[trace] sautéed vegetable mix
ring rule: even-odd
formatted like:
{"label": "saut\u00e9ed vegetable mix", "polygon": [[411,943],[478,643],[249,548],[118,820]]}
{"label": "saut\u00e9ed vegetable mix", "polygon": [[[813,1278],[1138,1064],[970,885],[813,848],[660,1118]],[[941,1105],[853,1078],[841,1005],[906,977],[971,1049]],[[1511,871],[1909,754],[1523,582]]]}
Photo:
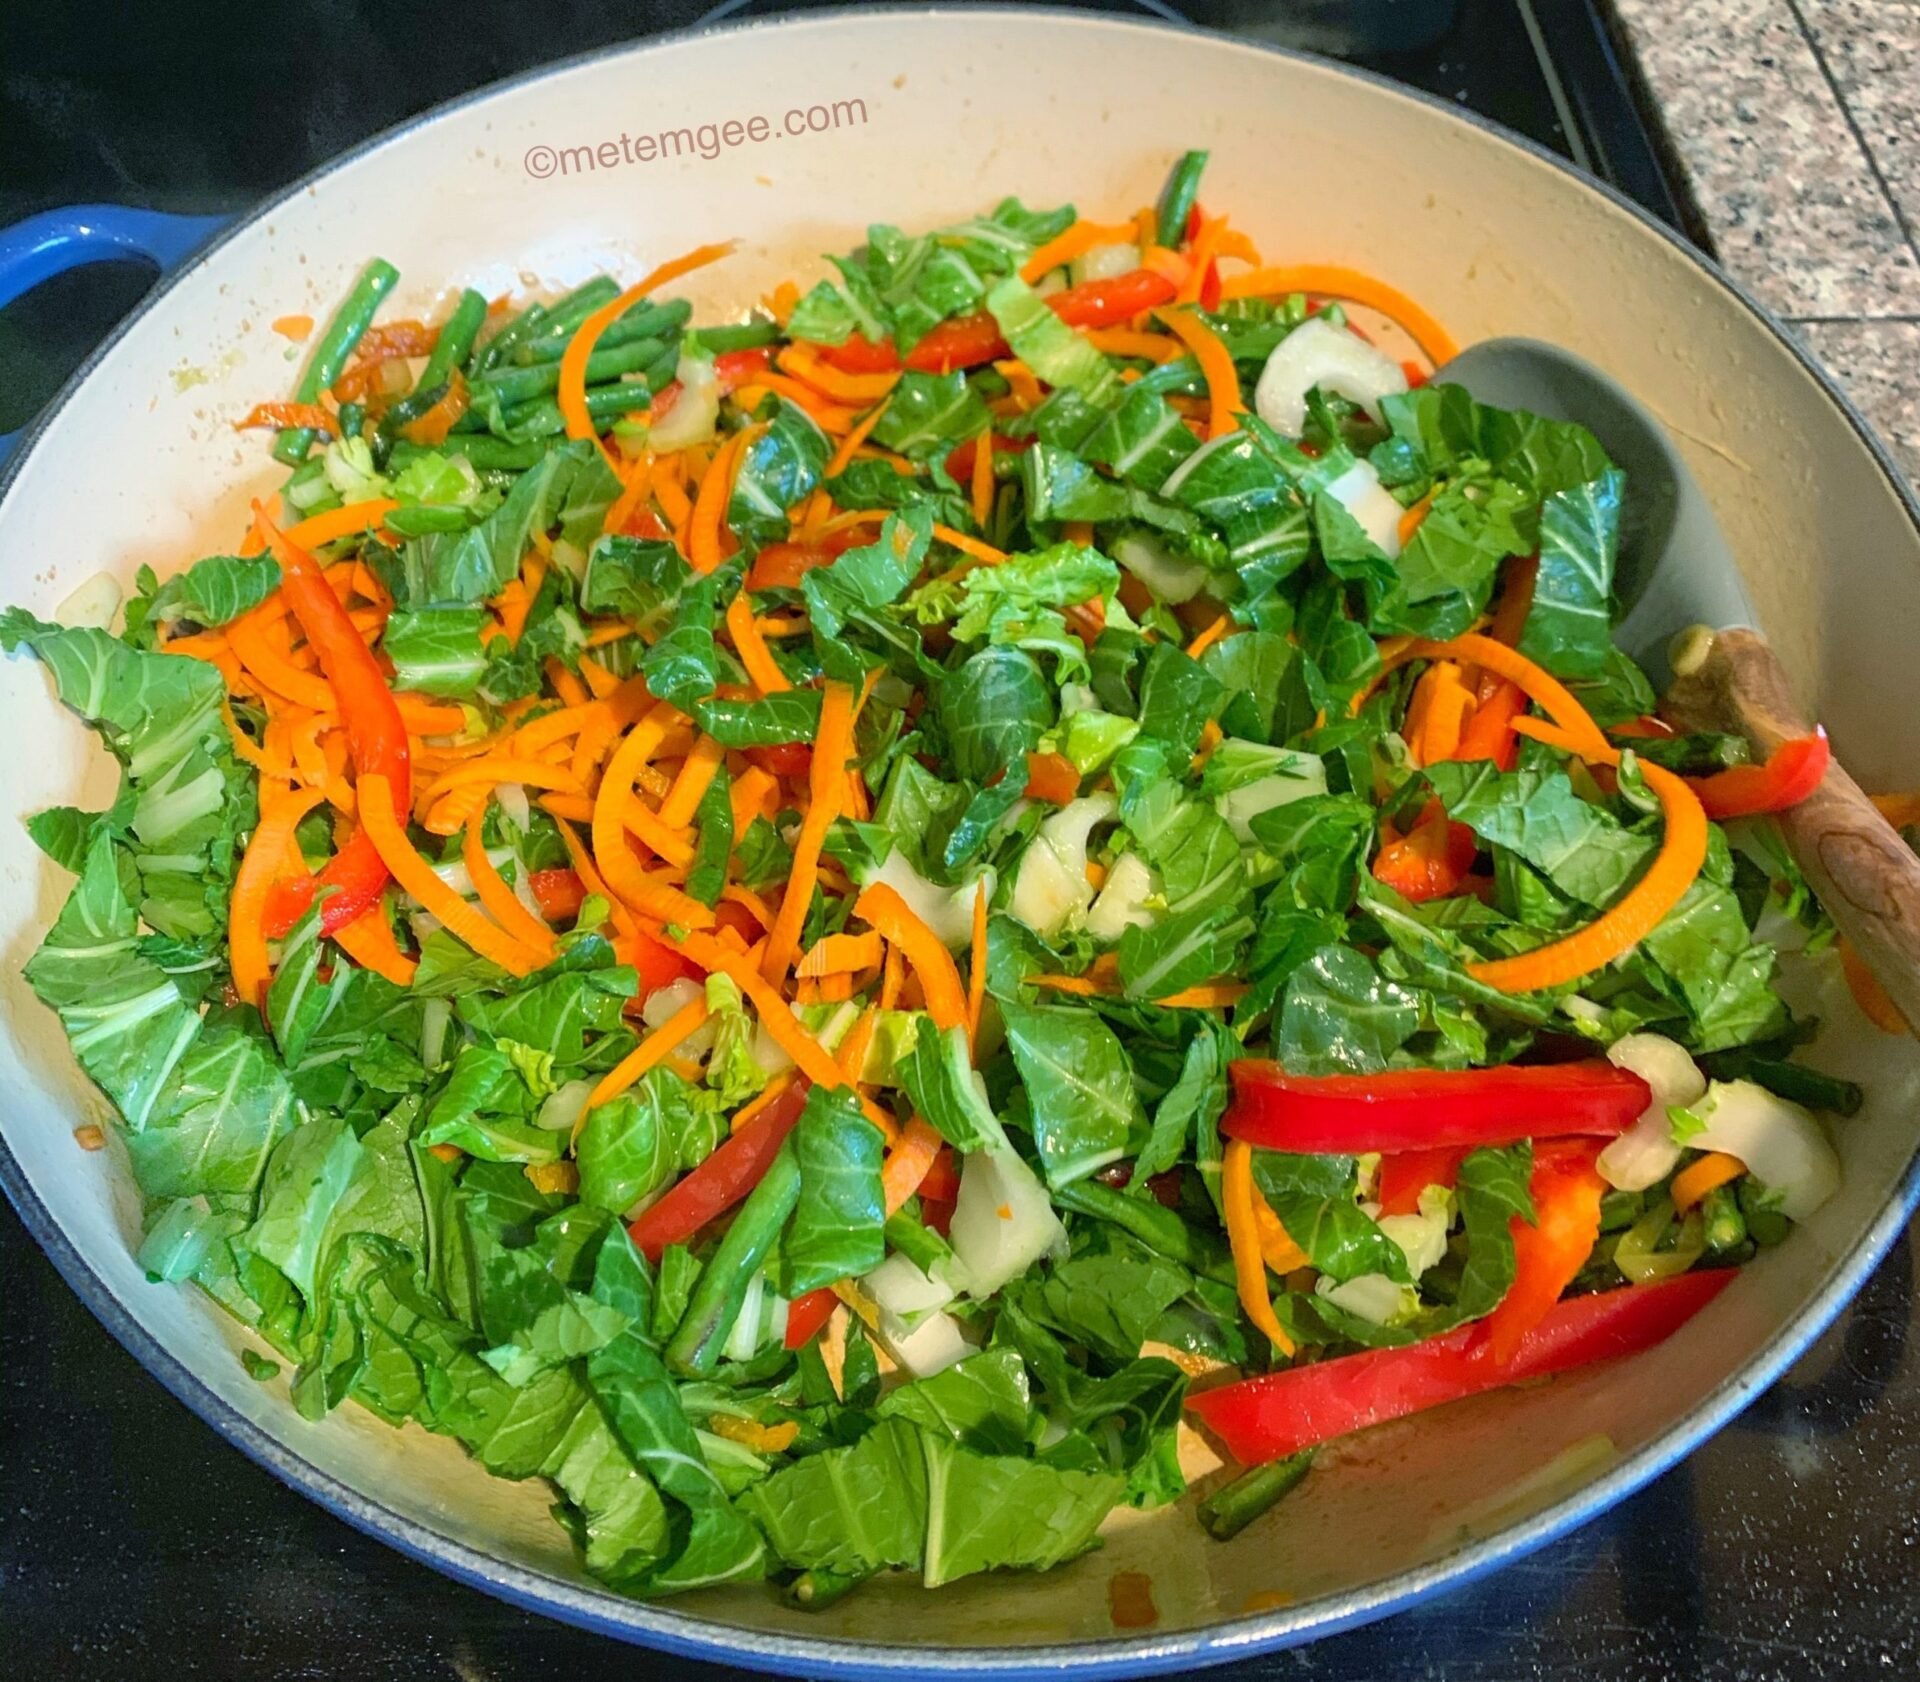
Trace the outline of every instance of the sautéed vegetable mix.
{"label": "saut\u00e9ed vegetable mix", "polygon": [[256,1334],[246,1362],[312,1419],[346,1403],[454,1437],[497,1476],[545,1479],[592,1575],[635,1595],[759,1578],[816,1607],[891,1569],[936,1585],[991,1568],[1046,1569],[1092,1548],[1108,1512],[1183,1495],[1179,1432],[1199,1429],[1243,1468],[1198,1507],[1206,1531],[1230,1537],[1299,1484],[1317,1445],[1377,1421],[1650,1345],[1835,1189],[1824,1112],[1850,1113],[1859,1092],[1791,1060],[1810,1030],[1777,996],[1775,947],[1832,938],[1765,816],[1806,796],[1827,760],[1822,736],[1752,766],[1737,739],[1673,733],[1609,630],[1624,478],[1582,427],[1484,407],[1432,375],[1454,345],[1412,300],[1354,270],[1269,262],[1200,192],[1192,153],[1154,205],[1106,224],[1014,201],[932,233],[878,225],[811,290],[781,284],[748,321],[699,322],[674,289],[727,246],[525,306],[464,291],[436,326],[382,316],[398,275],[376,260],[313,342],[298,389],[248,415],[289,473],[232,545],[161,581],[144,571],[115,631],[4,613],[0,641],[35,653],[124,770],[109,810],[42,812],[31,833],[74,886],[26,976],[107,1098],[145,1203],[143,1267],[206,1292]]}

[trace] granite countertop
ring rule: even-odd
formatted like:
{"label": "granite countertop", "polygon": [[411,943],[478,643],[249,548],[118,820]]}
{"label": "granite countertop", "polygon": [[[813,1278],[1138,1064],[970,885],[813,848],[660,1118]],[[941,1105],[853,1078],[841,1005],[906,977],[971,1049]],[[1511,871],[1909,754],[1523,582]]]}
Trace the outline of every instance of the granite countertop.
{"label": "granite countertop", "polygon": [[1712,240],[1726,267],[1787,322],[1834,374],[1889,445],[1910,482],[1920,483],[1920,0],[1716,0],[1710,5],[1681,5],[1672,0],[1612,0]]}

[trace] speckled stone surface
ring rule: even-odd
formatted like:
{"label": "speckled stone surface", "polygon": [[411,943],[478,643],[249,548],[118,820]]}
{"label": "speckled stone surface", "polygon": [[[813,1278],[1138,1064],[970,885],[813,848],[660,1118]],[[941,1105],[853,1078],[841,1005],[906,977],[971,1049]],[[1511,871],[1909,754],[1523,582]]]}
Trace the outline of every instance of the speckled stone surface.
{"label": "speckled stone surface", "polygon": [[1881,433],[1911,481],[1920,481],[1920,114],[1920,0],[1715,0],[1693,5],[1669,0],[1612,0],[1721,259],[1731,272],[1795,327]]}

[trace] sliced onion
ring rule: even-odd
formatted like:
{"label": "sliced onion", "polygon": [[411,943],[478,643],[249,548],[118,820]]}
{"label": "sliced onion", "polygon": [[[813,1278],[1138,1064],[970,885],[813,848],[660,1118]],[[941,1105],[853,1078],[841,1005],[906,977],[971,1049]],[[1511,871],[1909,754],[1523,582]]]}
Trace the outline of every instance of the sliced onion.
{"label": "sliced onion", "polygon": [[1674,1041],[1658,1034],[1636,1033],[1621,1038],[1607,1053],[1610,1062],[1639,1076],[1650,1085],[1652,1100],[1631,1128],[1608,1143],[1597,1160],[1598,1171],[1611,1186],[1628,1191],[1642,1191],[1664,1179],[1679,1159],[1681,1147],[1673,1141],[1669,1108],[1693,1106],[1707,1091],[1707,1082],[1685,1050]]}
{"label": "sliced onion", "polygon": [[1260,418],[1288,438],[1298,438],[1304,429],[1308,393],[1316,388],[1340,396],[1376,415],[1379,398],[1408,390],[1405,373],[1397,363],[1344,327],[1337,327],[1321,317],[1313,317],[1288,334],[1271,352],[1255,390],[1255,408]]}
{"label": "sliced onion", "polygon": [[1705,1099],[1693,1109],[1706,1126],[1687,1141],[1694,1149],[1724,1152],[1738,1158],[1761,1185],[1780,1195],[1780,1211],[1795,1221],[1803,1220],[1828,1200],[1841,1185],[1839,1159],[1816,1118],[1807,1110],[1750,1081],[1712,1082]]}

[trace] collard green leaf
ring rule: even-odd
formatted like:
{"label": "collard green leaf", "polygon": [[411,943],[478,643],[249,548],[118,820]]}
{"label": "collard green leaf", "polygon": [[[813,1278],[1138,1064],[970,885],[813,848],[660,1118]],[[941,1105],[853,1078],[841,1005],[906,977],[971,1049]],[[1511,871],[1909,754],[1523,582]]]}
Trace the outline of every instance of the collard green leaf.
{"label": "collard green leaf", "polygon": [[735,533],[760,543],[787,535],[790,512],[816,488],[832,449],[825,436],[807,412],[783,397],[776,397],[771,417],[742,453],[726,514],[727,524]]}
{"label": "collard green leaf", "polygon": [[972,389],[963,370],[939,375],[908,370],[894,388],[886,410],[871,435],[876,443],[916,460],[947,449],[985,430],[991,418],[984,401]]}
{"label": "collard green leaf", "polygon": [[600,538],[591,549],[580,587],[580,606],[584,613],[617,616],[631,621],[642,636],[655,636],[670,618],[682,591],[694,573],[671,542],[610,535]]}
{"label": "collard green leaf", "polygon": [[735,748],[776,745],[787,742],[811,741],[818,729],[821,693],[818,689],[793,689],[751,701],[710,697],[694,701],[691,711],[701,729],[724,747]]}
{"label": "collard green leaf", "polygon": [[934,701],[956,771],[971,781],[985,783],[1036,746],[1056,719],[1056,698],[1035,660],[1021,650],[989,646],[975,652],[938,684]]}
{"label": "collard green leaf", "polygon": [[462,700],[474,694],[487,670],[488,657],[480,638],[484,613],[477,607],[451,605],[395,609],[388,619],[381,645],[395,667],[394,688]]}
{"label": "collard green leaf", "polygon": [[1519,644],[1520,650],[1560,677],[1595,678],[1603,674],[1611,641],[1611,598],[1625,475],[1612,469],[1586,484],[1552,493],[1541,508],[1539,532],[1539,566],[1532,601]]}
{"label": "collard green leaf", "polygon": [[722,668],[713,632],[724,601],[731,599],[741,586],[742,570],[737,559],[705,575],[698,575],[682,589],[667,631],[647,651],[640,662],[649,693],[690,713],[696,702],[712,695],[720,680]]}
{"label": "collard green leaf", "polygon": [[785,1294],[792,1298],[839,1280],[871,1271],[884,1257],[885,1208],[880,1176],[885,1143],[878,1129],[862,1114],[857,1098],[848,1088],[832,1091],[815,1086],[791,1137],[800,1177],[800,1198],[782,1246]]}
{"label": "collard green leaf", "polygon": [[911,1051],[898,1061],[897,1072],[917,1111],[959,1152],[1006,1149],[1005,1133],[973,1068],[965,1028],[956,1025],[943,1031],[935,1028],[929,1018],[917,1016]]}
{"label": "collard green leaf", "polygon": [[165,580],[150,598],[146,610],[146,623],[170,623],[185,619],[207,628],[221,627],[262,603],[280,584],[280,566],[269,554],[250,556],[210,555]]}
{"label": "collard green leaf", "polygon": [[1375,966],[1363,955],[1347,946],[1323,947],[1298,966],[1289,978],[1273,1040],[1274,1056],[1291,1072],[1306,1075],[1379,1072],[1420,1025],[1420,1007],[1415,995],[1381,976]]}

